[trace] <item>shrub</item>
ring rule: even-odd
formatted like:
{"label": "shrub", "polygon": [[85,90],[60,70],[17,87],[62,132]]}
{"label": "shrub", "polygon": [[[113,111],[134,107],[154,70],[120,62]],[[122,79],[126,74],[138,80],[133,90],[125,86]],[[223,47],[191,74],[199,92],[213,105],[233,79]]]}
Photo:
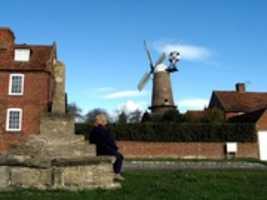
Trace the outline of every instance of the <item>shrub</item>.
{"label": "shrub", "polygon": [[[140,124],[113,124],[109,126],[109,127],[117,140],[147,141],[162,142],[228,142],[256,142],[256,130],[254,124],[244,124],[222,123],[180,123],[142,123]],[[88,125],[84,124],[76,124],[76,133],[86,134],[87,139],[92,127]]]}
{"label": "shrub", "polygon": [[181,116],[181,115],[178,110],[170,110],[166,112],[163,114],[161,121],[162,120],[164,122],[180,122],[182,117]]}
{"label": "shrub", "polygon": [[225,121],[224,116],[224,112],[222,110],[215,108],[211,109],[206,110],[206,114],[204,118],[203,117],[202,122],[209,123],[221,123]]}

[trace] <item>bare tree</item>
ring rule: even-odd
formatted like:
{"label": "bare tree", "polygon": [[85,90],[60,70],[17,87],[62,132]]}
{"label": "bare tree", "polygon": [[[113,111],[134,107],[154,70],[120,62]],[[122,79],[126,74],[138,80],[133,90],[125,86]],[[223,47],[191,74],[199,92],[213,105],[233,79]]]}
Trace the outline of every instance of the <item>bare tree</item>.
{"label": "bare tree", "polygon": [[78,121],[82,121],[83,119],[82,110],[77,104],[73,102],[73,103],[68,104],[67,111],[67,112],[73,116],[74,118],[75,116],[75,120]]}
{"label": "bare tree", "polygon": [[96,108],[92,110],[91,110],[85,115],[85,119],[86,123],[93,124],[95,120],[95,118],[98,114],[102,114],[106,115],[107,118],[110,123],[111,119],[111,118],[106,110],[101,108]]}
{"label": "bare tree", "polygon": [[128,121],[130,123],[140,123],[142,115],[142,111],[141,111],[137,109],[137,110],[134,111],[129,114]]}
{"label": "bare tree", "polygon": [[126,124],[128,121],[129,116],[127,115],[125,111],[121,111],[118,115],[117,123],[120,124]]}

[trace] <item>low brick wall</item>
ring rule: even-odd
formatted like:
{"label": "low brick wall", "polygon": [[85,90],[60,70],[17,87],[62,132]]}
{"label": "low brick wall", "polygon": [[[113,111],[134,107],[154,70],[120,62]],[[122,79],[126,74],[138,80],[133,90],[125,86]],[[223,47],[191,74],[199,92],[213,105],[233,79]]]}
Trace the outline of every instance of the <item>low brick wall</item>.
{"label": "low brick wall", "polygon": [[[149,142],[127,141],[118,141],[117,143],[123,155],[127,158],[171,158],[194,159],[224,159],[226,156],[225,143],[175,143],[170,142],[166,143],[160,142]],[[258,147],[257,143],[238,143],[238,150],[236,158],[252,158],[259,159],[258,152]]]}

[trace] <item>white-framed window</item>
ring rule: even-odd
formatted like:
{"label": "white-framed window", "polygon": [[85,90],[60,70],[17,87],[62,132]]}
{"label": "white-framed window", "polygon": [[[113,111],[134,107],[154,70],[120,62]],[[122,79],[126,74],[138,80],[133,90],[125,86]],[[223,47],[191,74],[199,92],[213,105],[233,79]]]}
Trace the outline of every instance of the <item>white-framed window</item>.
{"label": "white-framed window", "polygon": [[10,74],[9,85],[9,95],[23,95],[24,89],[24,74]]}
{"label": "white-framed window", "polygon": [[13,132],[21,131],[22,129],[22,113],[23,115],[22,109],[18,108],[9,108],[8,110],[7,108],[6,125],[6,131],[15,131]]}
{"label": "white-framed window", "polygon": [[30,49],[15,49],[15,55],[14,59],[15,61],[24,62],[28,62],[30,58]]}

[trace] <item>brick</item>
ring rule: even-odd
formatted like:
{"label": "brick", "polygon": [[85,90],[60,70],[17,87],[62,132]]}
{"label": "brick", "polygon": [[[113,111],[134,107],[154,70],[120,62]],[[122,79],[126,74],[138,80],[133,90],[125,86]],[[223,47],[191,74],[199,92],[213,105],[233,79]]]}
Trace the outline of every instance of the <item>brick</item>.
{"label": "brick", "polygon": [[[146,142],[124,141],[119,141],[118,144],[119,148],[123,155],[127,158],[176,158],[199,159],[197,158],[204,159],[223,159],[226,157],[225,150],[225,143],[179,143],[171,142],[167,143],[161,142]],[[239,158],[254,158],[258,159],[258,147],[257,143],[238,143],[238,151],[236,157]]]}

